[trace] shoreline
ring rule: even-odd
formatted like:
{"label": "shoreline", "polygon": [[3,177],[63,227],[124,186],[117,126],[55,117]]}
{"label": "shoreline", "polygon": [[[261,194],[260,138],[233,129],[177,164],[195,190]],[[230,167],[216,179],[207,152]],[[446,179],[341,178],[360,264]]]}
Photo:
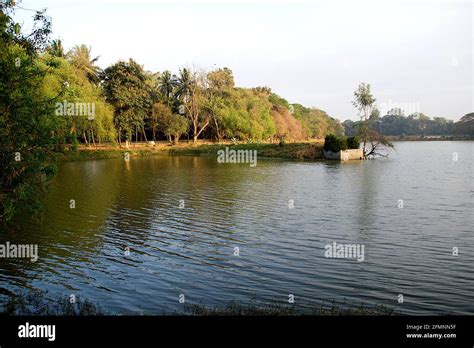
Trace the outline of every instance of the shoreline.
{"label": "shoreline", "polygon": [[442,136],[434,135],[420,136],[422,135],[406,136],[401,135],[399,136],[386,136],[386,138],[390,141],[473,141],[474,137],[470,136],[443,135]]}
{"label": "shoreline", "polygon": [[[244,301],[229,301],[217,306],[206,304],[202,301],[195,303],[185,303],[180,310],[166,308],[166,306],[156,308],[156,312],[141,311],[126,313],[126,315],[143,316],[230,316],[314,316],[392,316],[401,315],[394,308],[386,303],[370,304],[362,301],[349,303],[344,299],[343,301],[329,300],[314,304],[297,301],[291,303],[274,298],[266,301],[258,301],[254,298]],[[30,291],[24,291],[9,298],[0,304],[0,315],[8,316],[115,316],[123,314],[106,310],[98,303],[79,296],[71,303],[69,295],[52,295],[46,290],[34,289]]]}
{"label": "shoreline", "polygon": [[[237,150],[257,150],[259,157],[275,159],[303,161],[326,161],[322,155],[324,140],[307,141],[286,143],[282,145],[278,143],[238,143],[226,142],[218,143],[199,141],[195,146],[190,142],[183,141],[175,145],[171,145],[165,141],[158,141],[155,146],[143,142],[131,144],[128,149],[123,146],[110,144],[93,146],[79,145],[77,151],[68,150],[59,157],[61,162],[118,158],[122,157],[127,153],[132,157],[161,156],[204,156],[217,155],[217,151],[223,150],[227,147]],[[446,137],[418,137],[389,136],[389,141],[418,141],[422,142],[431,141],[473,141],[473,138]]]}
{"label": "shoreline", "polygon": [[278,143],[243,143],[239,144],[227,143],[199,143],[195,146],[190,143],[181,143],[177,145],[169,145],[166,143],[159,143],[156,145],[149,145],[145,143],[131,144],[128,149],[116,145],[88,146],[80,145],[77,151],[67,151],[60,158],[61,162],[101,159],[118,158],[122,157],[127,153],[132,157],[159,156],[200,156],[217,155],[217,151],[223,150],[227,147],[237,150],[256,150],[260,158],[268,158],[292,160],[304,160],[323,161],[324,159],[321,153],[324,143],[323,141],[311,141],[309,142],[287,143],[280,146]]}

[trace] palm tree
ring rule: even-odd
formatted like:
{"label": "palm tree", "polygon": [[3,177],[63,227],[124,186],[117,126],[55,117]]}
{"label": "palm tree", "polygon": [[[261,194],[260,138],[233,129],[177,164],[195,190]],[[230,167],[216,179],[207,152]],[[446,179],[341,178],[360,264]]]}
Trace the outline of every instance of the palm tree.
{"label": "palm tree", "polygon": [[47,50],[50,54],[56,57],[60,57],[61,58],[65,57],[64,48],[60,39],[54,39],[56,40],[52,40],[50,45]]}
{"label": "palm tree", "polygon": [[96,57],[92,59],[91,56],[91,48],[83,44],[74,46],[72,50],[68,52],[68,57],[72,65],[78,70],[83,72],[84,76],[91,82],[97,84],[100,82],[99,76],[100,72],[100,68],[95,65],[95,64],[101,56]]}
{"label": "palm tree", "polygon": [[177,88],[176,95],[180,100],[184,100],[189,92],[193,81],[193,77],[192,77],[190,72],[187,68],[183,68],[179,73],[179,77],[177,79]]}
{"label": "palm tree", "polygon": [[175,90],[175,89],[178,85],[178,80],[177,82],[176,76],[171,74],[170,71],[165,71],[160,77],[158,83],[158,88],[159,92],[163,95],[168,105],[169,107]]}

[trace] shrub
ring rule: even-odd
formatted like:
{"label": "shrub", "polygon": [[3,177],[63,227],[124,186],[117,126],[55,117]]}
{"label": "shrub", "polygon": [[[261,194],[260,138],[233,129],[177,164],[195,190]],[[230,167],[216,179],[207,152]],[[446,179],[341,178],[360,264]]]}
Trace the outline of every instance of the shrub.
{"label": "shrub", "polygon": [[356,136],[352,136],[354,137],[348,137],[347,140],[347,147],[350,149],[359,149],[360,147],[360,139]]}
{"label": "shrub", "polygon": [[347,143],[347,139],[344,137],[338,137],[332,134],[331,134],[325,137],[324,151],[328,151],[337,152],[342,150],[346,150],[348,145]]}

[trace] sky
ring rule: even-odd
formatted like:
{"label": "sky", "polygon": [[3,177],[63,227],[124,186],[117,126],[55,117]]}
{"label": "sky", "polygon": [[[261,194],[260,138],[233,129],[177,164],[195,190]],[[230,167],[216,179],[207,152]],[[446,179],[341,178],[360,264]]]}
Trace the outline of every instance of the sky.
{"label": "sky", "polygon": [[[52,38],[60,38],[67,50],[80,43],[91,47],[93,56],[101,56],[97,64],[104,68],[120,59],[125,60],[132,58],[152,72],[168,70],[176,73],[180,67],[189,66],[207,70],[222,67],[232,68],[236,85],[240,87],[267,86],[290,102],[320,108],[339,120],[358,119],[358,113],[351,103],[354,91],[361,82],[370,83],[382,114],[392,107],[399,107],[407,113],[420,112],[432,117],[445,117],[456,121],[465,114],[474,111],[473,83],[474,77],[473,65],[474,8],[472,0],[334,0],[328,1],[308,0],[216,0],[210,1],[194,0],[21,0],[18,5],[26,9],[47,9],[47,14],[52,17],[53,29]],[[14,17],[28,29],[33,12],[19,9]]]}

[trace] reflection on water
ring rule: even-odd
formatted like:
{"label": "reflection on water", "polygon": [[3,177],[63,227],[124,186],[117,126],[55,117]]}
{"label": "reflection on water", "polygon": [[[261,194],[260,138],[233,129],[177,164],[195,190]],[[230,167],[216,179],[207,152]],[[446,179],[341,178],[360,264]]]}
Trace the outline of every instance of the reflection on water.
{"label": "reflection on water", "polygon": [[[19,259],[0,259],[0,300],[21,290],[38,288],[65,295],[73,293],[99,303],[104,309],[117,313],[142,312],[152,314],[167,310],[180,310],[178,295],[184,293],[188,302],[223,306],[232,300],[248,302],[255,298],[264,301],[275,299],[287,300],[291,292],[299,302],[311,305],[330,300],[386,304],[406,314],[474,313],[474,286],[473,183],[473,142],[410,142],[397,144],[397,151],[388,159],[340,164],[334,163],[290,162],[260,159],[256,168],[243,164],[218,164],[215,157],[167,157],[133,158],[128,162],[118,159],[64,163],[48,197],[42,224],[25,223],[21,231],[1,233],[0,242],[39,244],[39,260],[35,263]],[[334,242],[365,245],[365,261],[324,258],[324,245]],[[404,304],[397,304],[397,294],[404,294]],[[69,209],[70,199],[75,199],[76,209]],[[452,256],[453,247],[459,247],[459,256]],[[458,152],[459,161],[453,161],[452,152]],[[240,256],[234,256],[234,247],[240,248]],[[398,208],[399,199],[403,200],[403,209]]]}

